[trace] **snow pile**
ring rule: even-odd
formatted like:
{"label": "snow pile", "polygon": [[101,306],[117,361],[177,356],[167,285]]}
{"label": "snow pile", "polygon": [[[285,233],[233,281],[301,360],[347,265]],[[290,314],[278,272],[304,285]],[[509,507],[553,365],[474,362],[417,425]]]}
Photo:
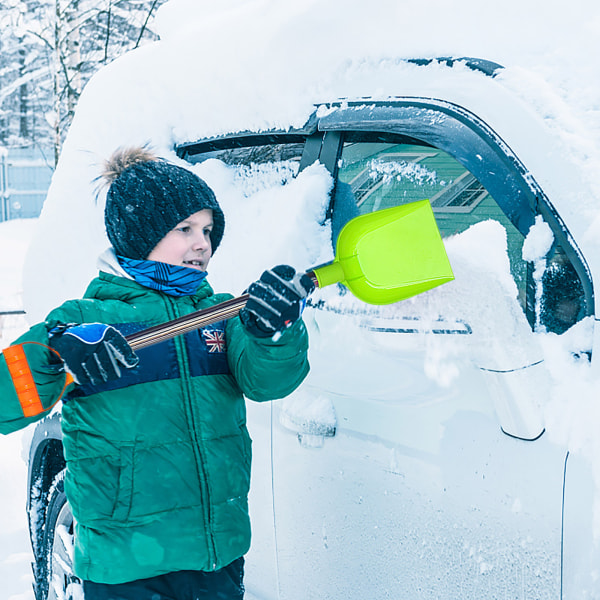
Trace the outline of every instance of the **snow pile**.
{"label": "snow pile", "polygon": [[[280,264],[290,264],[298,270],[304,270],[332,259],[331,228],[329,223],[323,225],[333,179],[322,165],[314,165],[304,170],[296,179],[290,179],[282,186],[281,169],[265,168],[253,170],[228,166],[218,160],[208,160],[196,167],[195,171],[213,188],[226,216],[226,228],[222,244],[209,264],[209,280],[216,290],[228,290],[236,294],[240,293],[267,268]],[[288,177],[297,170],[290,167]]]}
{"label": "snow pile", "polygon": [[37,224],[37,220],[27,219],[18,219],[8,222],[0,222],[0,256],[5,257],[0,263],[0,280],[3,284],[0,288],[0,311],[22,310],[22,276],[23,264],[22,259],[33,235]]}
{"label": "snow pile", "polygon": [[[535,299],[537,307],[541,306],[543,291],[542,279],[546,266],[545,258],[550,250],[554,240],[554,236],[548,224],[544,222],[541,216],[537,216],[535,224],[531,228],[529,233],[523,244],[522,253],[523,259],[534,264],[533,280],[534,280],[536,287]],[[540,330],[540,316],[538,312],[536,316],[536,329]]]}
{"label": "snow pile", "polygon": [[523,259],[530,262],[536,262],[544,258],[548,253],[554,241],[554,236],[548,224],[543,221],[542,217],[538,215],[535,223],[530,229],[529,233],[526,238],[523,245],[522,254]]}
{"label": "snow pile", "polygon": [[[0,489],[2,493],[0,516],[0,581],[2,581],[2,598],[14,600],[30,600],[32,596],[32,575],[30,566],[33,559],[29,542],[27,516],[26,511],[27,465],[22,455],[31,431],[26,430],[7,436],[0,436]],[[0,311],[18,310],[22,307],[21,286],[23,258],[30,241],[35,232],[37,220],[16,220],[0,223]],[[0,315],[0,348],[4,348],[27,328],[24,317],[19,315]]]}

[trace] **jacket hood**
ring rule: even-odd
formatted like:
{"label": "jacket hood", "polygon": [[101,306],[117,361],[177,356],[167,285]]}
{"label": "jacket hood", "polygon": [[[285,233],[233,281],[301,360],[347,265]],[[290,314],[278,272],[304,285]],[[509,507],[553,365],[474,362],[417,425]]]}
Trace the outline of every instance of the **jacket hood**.
{"label": "jacket hood", "polygon": [[117,276],[124,277],[133,281],[133,278],[123,269],[118,261],[114,248],[110,247],[100,254],[97,260],[97,266],[99,271]]}

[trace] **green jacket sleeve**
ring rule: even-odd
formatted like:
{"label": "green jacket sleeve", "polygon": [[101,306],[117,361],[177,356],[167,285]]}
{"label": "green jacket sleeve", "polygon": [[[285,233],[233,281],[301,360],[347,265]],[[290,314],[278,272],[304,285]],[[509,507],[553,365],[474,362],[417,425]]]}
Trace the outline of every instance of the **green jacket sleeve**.
{"label": "green jacket sleeve", "polygon": [[[60,398],[65,390],[66,374],[62,368],[57,370],[57,365],[62,366],[57,356],[48,346],[48,331],[58,323],[83,322],[81,307],[81,301],[70,300],[52,311],[43,323],[37,324],[19,338],[0,354],[0,434],[7,434],[25,427],[47,415]],[[14,350],[21,354],[21,359],[16,363]],[[25,387],[23,383],[22,374],[25,374]]]}
{"label": "green jacket sleeve", "polygon": [[7,434],[25,427],[47,415],[50,410],[59,399],[64,389],[66,378],[65,372],[52,367],[57,363],[56,355],[47,347],[48,339],[47,326],[43,323],[34,326],[0,354],[0,434]]}
{"label": "green jacket sleeve", "polygon": [[228,357],[230,368],[245,396],[255,401],[266,401],[285,397],[294,391],[302,382],[310,370],[307,356],[308,346],[308,336],[305,325],[301,319],[288,329],[276,340],[269,338],[256,338],[247,332],[238,317],[229,320],[227,327]]}

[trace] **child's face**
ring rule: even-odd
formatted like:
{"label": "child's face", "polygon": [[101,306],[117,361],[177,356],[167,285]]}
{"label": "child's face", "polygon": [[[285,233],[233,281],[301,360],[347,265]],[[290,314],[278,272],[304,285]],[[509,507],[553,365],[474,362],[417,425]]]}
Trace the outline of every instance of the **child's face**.
{"label": "child's face", "polygon": [[212,210],[204,209],[191,215],[166,234],[150,253],[146,259],[206,271],[212,252],[210,236],[213,226]]}

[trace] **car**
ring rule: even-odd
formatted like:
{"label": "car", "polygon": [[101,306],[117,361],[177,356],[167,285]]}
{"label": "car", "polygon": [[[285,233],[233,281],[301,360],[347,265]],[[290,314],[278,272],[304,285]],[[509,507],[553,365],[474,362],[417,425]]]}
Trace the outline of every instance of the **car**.
{"label": "car", "polygon": [[[248,425],[253,438],[253,484],[250,501],[254,543],[245,563],[248,596],[265,600],[380,598],[565,598],[595,597],[594,482],[590,463],[582,453],[573,452],[548,415],[563,416],[564,374],[593,368],[595,329],[594,255],[585,256],[582,227],[568,198],[589,193],[544,123],[501,82],[502,65],[480,58],[403,59],[356,74],[352,95],[316,99],[305,123],[265,129],[251,124],[229,132],[176,140],[172,155],[212,185],[244,247],[254,252],[236,256],[236,273],[219,278],[219,287],[242,287],[276,256],[309,267],[332,258],[339,231],[350,218],[421,199],[429,199],[455,275],[455,281],[395,305],[371,306],[357,300],[341,284],[315,291],[303,314],[309,331],[311,372],[303,385],[288,398],[265,404],[248,403]],[[73,520],[65,496],[59,409],[36,425],[30,449],[28,499],[37,599],[76,597],[78,582],[72,571]],[[381,76],[398,84],[397,95],[369,96]],[[266,241],[257,242],[252,217],[267,214]]]}

